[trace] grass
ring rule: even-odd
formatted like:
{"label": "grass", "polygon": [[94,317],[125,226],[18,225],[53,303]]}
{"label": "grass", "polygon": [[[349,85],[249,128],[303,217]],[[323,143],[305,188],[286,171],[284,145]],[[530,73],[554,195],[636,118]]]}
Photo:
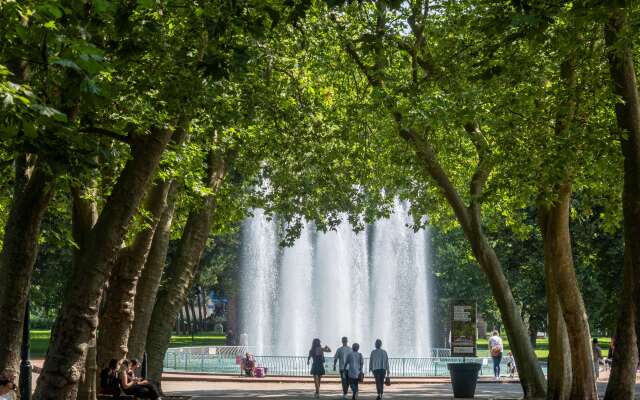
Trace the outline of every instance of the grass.
{"label": "grass", "polygon": [[[548,357],[549,351],[549,343],[547,338],[541,338],[537,340],[536,349],[535,351],[538,358],[542,361],[546,361]],[[483,357],[489,357],[488,343],[488,339],[479,339],[477,343],[478,349],[478,356]],[[599,344],[602,349],[603,355],[606,355],[608,350],[610,346],[610,338],[604,337],[598,338]],[[503,338],[504,352],[505,356],[510,350],[509,341]]]}
{"label": "grass", "polygon": [[[226,337],[223,335],[214,334],[213,332],[203,332],[194,334],[193,341],[191,335],[172,335],[170,345],[169,347],[209,346],[224,345],[226,341]],[[31,330],[31,357],[45,357],[50,338],[50,330]]]}
{"label": "grass", "polygon": [[[226,340],[225,336],[212,333],[213,332],[203,332],[194,335],[193,340],[190,335],[172,335],[169,347],[211,346],[224,345]],[[34,357],[44,357],[48,346],[50,335],[50,330],[31,330],[31,355]],[[548,339],[543,338],[537,340],[536,354],[540,360],[546,361],[548,357],[549,347]],[[479,339],[477,343],[479,357],[489,357],[487,339]],[[599,343],[605,355],[610,345],[610,338],[599,338]],[[509,341],[504,339],[505,356],[510,350]]]}

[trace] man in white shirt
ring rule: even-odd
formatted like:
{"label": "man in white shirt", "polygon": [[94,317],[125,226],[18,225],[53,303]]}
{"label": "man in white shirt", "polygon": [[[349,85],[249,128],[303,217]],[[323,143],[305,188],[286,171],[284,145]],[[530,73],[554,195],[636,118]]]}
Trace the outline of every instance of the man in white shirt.
{"label": "man in white shirt", "polygon": [[494,372],[495,379],[499,379],[500,375],[500,364],[502,359],[503,347],[503,342],[496,329],[492,334],[488,341],[489,349],[493,362]]}
{"label": "man in white shirt", "polygon": [[348,391],[349,386],[349,382],[345,365],[347,357],[352,351],[351,347],[348,346],[348,337],[342,337],[342,346],[338,348],[334,356],[333,370],[336,371],[336,363],[339,363],[339,369],[341,381],[343,392],[343,399],[346,399]]}
{"label": "man in white shirt", "polygon": [[370,355],[369,364],[369,369],[373,374],[375,379],[377,392],[378,395],[376,400],[382,399],[384,388],[385,379],[389,372],[389,365],[387,352],[381,348],[382,344],[382,340],[377,339],[375,343],[375,348]]}

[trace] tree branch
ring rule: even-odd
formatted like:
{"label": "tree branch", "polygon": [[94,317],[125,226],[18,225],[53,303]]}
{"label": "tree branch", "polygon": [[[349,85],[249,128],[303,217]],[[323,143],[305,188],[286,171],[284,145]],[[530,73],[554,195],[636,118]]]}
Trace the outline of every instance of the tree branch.
{"label": "tree branch", "polygon": [[124,143],[131,144],[132,142],[131,137],[123,135],[118,133],[104,128],[92,126],[87,127],[79,128],[79,132],[84,133],[91,133],[96,134],[114,139],[120,141]]}
{"label": "tree branch", "polygon": [[460,224],[464,230],[468,230],[471,226],[471,222],[469,218],[469,212],[465,204],[454,185],[450,180],[447,173],[437,159],[435,152],[430,142],[421,135],[414,129],[402,127],[402,116],[396,112],[394,117],[398,126],[400,136],[406,141],[411,144],[428,175],[433,179],[452,208]]}
{"label": "tree branch", "polygon": [[478,163],[470,181],[470,202],[469,206],[470,216],[473,223],[474,229],[480,229],[481,225],[480,216],[480,206],[483,189],[493,168],[493,161],[489,158],[490,149],[488,144],[481,131],[477,122],[470,122],[463,125],[475,147],[478,155]]}
{"label": "tree branch", "polygon": [[353,60],[362,73],[364,74],[368,81],[371,86],[376,87],[381,86],[382,82],[375,78],[371,71],[370,67],[365,64],[358,53],[351,41],[347,41],[345,44],[345,49],[347,53]]}

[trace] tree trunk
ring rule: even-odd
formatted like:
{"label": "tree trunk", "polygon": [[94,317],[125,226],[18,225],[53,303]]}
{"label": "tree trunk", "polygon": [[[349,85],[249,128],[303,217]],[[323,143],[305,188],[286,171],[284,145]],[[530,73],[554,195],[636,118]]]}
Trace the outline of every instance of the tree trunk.
{"label": "tree trunk", "polygon": [[208,331],[207,314],[207,308],[206,295],[204,290],[201,286],[199,292],[200,293],[199,302],[201,309],[202,323],[202,327],[203,331]]}
{"label": "tree trunk", "polygon": [[98,392],[98,380],[99,376],[98,371],[97,355],[96,338],[93,338],[88,345],[87,355],[85,365],[85,369],[83,377],[79,385],[77,400],[96,400]]}
{"label": "tree trunk", "polygon": [[552,248],[549,244],[551,240],[546,237],[547,233],[546,228],[548,219],[546,210],[541,207],[538,212],[539,227],[542,233],[544,246],[545,278],[546,294],[548,309],[548,321],[549,349],[547,379],[547,400],[563,400],[570,399],[572,383],[571,354],[569,339],[559,300],[556,278],[554,273],[555,269]]}
{"label": "tree trunk", "polygon": [[559,190],[557,203],[549,206],[545,213],[544,241],[545,251],[545,264],[549,258],[549,266],[556,288],[569,339],[571,357],[572,379],[571,399],[598,399],[593,370],[593,359],[589,326],[586,311],[578,285],[572,258],[571,241],[569,226],[571,193],[571,187],[570,183],[563,183]]}
{"label": "tree trunk", "polygon": [[614,94],[622,100],[616,104],[615,110],[618,126],[622,133],[620,137],[624,163],[623,212],[624,218],[625,260],[623,280],[624,284],[619,309],[617,340],[613,358],[613,365],[605,397],[606,400],[633,400],[638,358],[638,325],[640,321],[638,306],[640,302],[640,231],[640,99],[638,95],[633,55],[633,49],[629,39],[620,37],[620,33],[626,30],[629,26],[625,16],[625,10],[613,5],[605,31],[605,37],[608,50],[608,58]]}
{"label": "tree trunk", "polygon": [[186,316],[185,333],[189,334],[192,332],[193,326],[193,319],[187,304],[186,303],[186,299],[183,304],[181,309],[184,311],[184,315]]}
{"label": "tree trunk", "polygon": [[177,253],[165,273],[164,282],[158,293],[149,328],[146,345],[149,363],[149,374],[150,380],[160,385],[163,365],[163,359],[170,340],[173,318],[167,316],[175,316],[185,302],[185,298],[188,293],[211,229],[216,199],[215,195],[221,185],[226,173],[226,163],[224,159],[211,153],[208,162],[207,186],[212,189],[212,193],[205,198],[203,204],[189,213],[178,248]]}
{"label": "tree trunk", "polygon": [[78,267],[73,274],[57,320],[53,330],[46,360],[38,380],[34,399],[73,399],[84,367],[89,342],[95,337],[100,302],[105,281],[107,281],[120,246],[125,236],[129,224],[143,196],[146,188],[155,171],[161,156],[171,136],[171,130],[153,128],[149,135],[132,137],[132,157],[125,166],[93,229],[87,238],[87,244],[79,258]]}
{"label": "tree trunk", "polygon": [[125,357],[128,351],[127,344],[130,330],[134,317],[134,304],[137,282],[146,261],[157,225],[167,205],[167,198],[172,185],[171,181],[160,181],[152,188],[148,196],[145,207],[151,218],[146,228],[138,232],[132,244],[120,251],[109,281],[109,287],[106,293],[106,299],[104,309],[101,316],[97,346],[98,363],[101,367],[106,366],[110,359],[121,359]]}
{"label": "tree trunk", "polygon": [[186,323],[186,319],[185,317],[183,308],[181,306],[179,314],[177,315],[178,323],[178,334],[185,334],[186,330],[185,329]]}
{"label": "tree trunk", "polygon": [[557,292],[557,287],[552,272],[550,271],[551,267],[545,257],[545,272],[546,294],[548,306],[548,316],[549,320],[548,324],[549,350],[547,376],[547,400],[565,400],[570,399],[572,378],[571,359],[571,353],[568,335],[565,322],[562,313]]}
{"label": "tree trunk", "polygon": [[[92,181],[87,187],[87,189],[81,189],[77,187],[71,187],[72,207],[72,232],[74,241],[77,246],[73,251],[72,268],[75,271],[79,269],[79,262],[82,251],[87,245],[86,241],[91,231],[97,220],[98,214],[97,205],[95,200],[85,198],[86,194],[89,198],[93,198],[95,194],[95,181]],[[96,341],[93,339],[89,342],[84,372],[78,388],[78,400],[95,400],[97,396],[97,376],[96,349]]]}
{"label": "tree trunk", "polygon": [[545,378],[540,365],[530,342],[525,325],[499,260],[482,229],[480,214],[480,208],[477,200],[480,195],[481,183],[488,173],[479,169],[474,175],[471,185],[472,203],[468,208],[464,203],[437,159],[430,143],[419,135],[415,130],[402,128],[401,116],[394,114],[399,126],[400,136],[412,145],[419,161],[422,165],[427,175],[435,182],[450,205],[470,244],[474,255],[486,276],[499,309],[507,334],[515,360],[518,366],[519,375],[525,398],[546,398]]}
{"label": "tree trunk", "polygon": [[474,255],[487,277],[495,300],[500,311],[501,316],[518,369],[518,373],[525,398],[546,398],[546,393],[544,376],[538,360],[532,347],[521,315],[503,270],[495,252],[482,232],[471,231],[468,236]]}
{"label": "tree trunk", "polygon": [[[142,358],[145,348],[148,329],[153,309],[163,273],[168,247],[170,240],[171,228],[175,207],[176,196],[174,195],[168,199],[168,204],[156,229],[153,240],[152,245],[136,289],[134,312],[135,316],[129,337],[128,344],[129,356],[135,358]],[[178,330],[180,330],[178,322]]]}
{"label": "tree trunk", "polygon": [[196,292],[196,296],[199,321],[199,328],[200,332],[205,330],[204,323],[204,315],[202,312],[201,290],[200,286]]}
{"label": "tree trunk", "polygon": [[36,259],[38,248],[38,237],[40,233],[40,226],[53,193],[54,178],[48,171],[42,160],[37,160],[35,166],[28,177],[26,175],[27,166],[17,162],[16,182],[14,195],[5,227],[0,258],[0,313],[2,317],[3,332],[0,336],[0,371],[7,370],[17,374],[20,361],[20,349],[25,311],[33,268]]}
{"label": "tree trunk", "polygon": [[[539,222],[544,244],[545,270],[547,277],[549,306],[554,315],[551,321],[555,330],[551,336],[554,353],[549,359],[554,362],[551,373],[559,373],[558,377],[550,376],[549,387],[553,387],[553,391],[548,392],[548,396],[566,396],[566,379],[571,377],[570,399],[597,399],[589,325],[584,304],[578,284],[573,261],[570,228],[570,217],[572,189],[570,164],[562,163],[549,167],[561,170],[560,178],[550,183],[550,188],[542,187],[540,191]],[[555,136],[560,140],[564,139],[569,133],[574,120],[577,104],[575,94],[577,80],[575,67],[576,57],[575,52],[570,52],[560,65],[560,76],[564,92],[559,95],[558,108],[554,130]],[[567,355],[570,355],[571,375],[567,375]],[[570,349],[566,348],[565,329]],[[557,315],[557,305],[560,306],[561,315]],[[567,152],[563,147],[559,152]],[[553,164],[552,160],[545,165]]]}
{"label": "tree trunk", "polygon": [[529,336],[531,344],[534,349],[535,350],[537,346],[537,327],[533,326],[530,322],[529,331]]}
{"label": "tree trunk", "polygon": [[201,321],[200,317],[196,312],[196,310],[193,297],[191,297],[188,302],[188,305],[191,310],[191,311],[193,318],[193,327],[192,332],[199,332],[201,328]]}

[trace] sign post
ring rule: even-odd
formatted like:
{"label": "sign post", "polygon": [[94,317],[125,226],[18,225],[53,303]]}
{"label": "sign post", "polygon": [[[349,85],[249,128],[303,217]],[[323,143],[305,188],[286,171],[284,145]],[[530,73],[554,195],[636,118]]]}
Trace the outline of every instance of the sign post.
{"label": "sign post", "polygon": [[477,340],[477,311],[475,301],[453,300],[450,307],[451,337],[450,345],[452,357],[463,357],[463,363],[449,363],[448,368],[450,372],[454,394],[454,398],[473,398],[475,393],[475,389],[481,364],[475,363],[466,363],[466,357],[476,357],[477,351],[476,338]]}
{"label": "sign post", "polygon": [[451,303],[450,309],[451,327],[451,353],[452,357],[476,357],[477,353],[476,339],[477,337],[477,320],[476,303],[462,300],[456,300]]}

